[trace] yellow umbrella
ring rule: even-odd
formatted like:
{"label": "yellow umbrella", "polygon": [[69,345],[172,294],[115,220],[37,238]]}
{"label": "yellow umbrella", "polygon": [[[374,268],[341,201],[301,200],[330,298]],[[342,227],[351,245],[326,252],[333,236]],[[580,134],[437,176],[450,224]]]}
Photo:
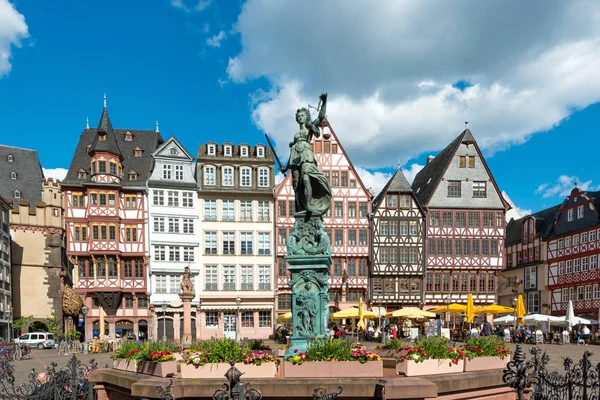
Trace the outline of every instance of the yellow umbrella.
{"label": "yellow umbrella", "polygon": [[357,330],[358,329],[363,329],[364,331],[365,327],[363,313],[363,300],[361,296],[359,299],[358,316]]}
{"label": "yellow umbrella", "polygon": [[434,312],[426,311],[420,309],[415,307],[406,307],[386,314],[386,317],[390,318],[397,317],[421,318],[427,317],[432,318],[436,316]]}
{"label": "yellow umbrella", "polygon": [[524,317],[526,313],[526,312],[523,301],[522,295],[520,295],[519,294],[516,309],[517,324],[523,324],[524,322],[523,316]]}
{"label": "yellow umbrella", "polygon": [[282,323],[292,318],[292,313],[290,312],[288,312],[278,316],[276,320],[277,323]]}
{"label": "yellow umbrella", "polygon": [[[357,307],[351,307],[332,314],[330,318],[334,319],[359,318],[359,311]],[[371,311],[363,310],[362,313],[362,318],[372,319],[379,318],[376,314]]]}
{"label": "yellow umbrella", "polygon": [[514,308],[495,304],[491,304],[486,306],[475,308],[475,314],[492,314],[492,315],[508,313],[512,313],[514,312]]}
{"label": "yellow umbrella", "polygon": [[436,313],[442,313],[446,312],[458,314],[465,313],[466,311],[466,305],[456,303],[452,303],[447,306],[443,306],[428,310],[429,312]]}
{"label": "yellow umbrella", "polygon": [[474,311],[474,307],[472,294],[468,294],[467,304],[465,314],[466,312],[466,322],[471,323],[472,323],[475,315]]}

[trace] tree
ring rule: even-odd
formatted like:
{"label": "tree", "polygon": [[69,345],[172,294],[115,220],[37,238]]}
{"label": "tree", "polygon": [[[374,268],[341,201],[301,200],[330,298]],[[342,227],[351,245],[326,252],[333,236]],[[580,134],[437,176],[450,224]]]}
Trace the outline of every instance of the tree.
{"label": "tree", "polygon": [[22,316],[13,322],[13,328],[22,332],[28,332],[29,327],[32,323],[34,319],[33,315],[29,315],[31,316]]}
{"label": "tree", "polygon": [[63,332],[63,325],[61,320],[57,317],[55,312],[53,310],[50,317],[46,319],[46,324],[50,333],[54,334],[55,338],[56,337],[60,336]]}

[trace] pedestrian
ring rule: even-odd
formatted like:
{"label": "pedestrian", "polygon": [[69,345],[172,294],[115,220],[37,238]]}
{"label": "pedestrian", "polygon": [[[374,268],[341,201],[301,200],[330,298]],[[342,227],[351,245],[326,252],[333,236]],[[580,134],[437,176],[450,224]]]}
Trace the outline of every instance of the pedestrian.
{"label": "pedestrian", "polygon": [[488,336],[492,335],[492,326],[490,322],[486,320],[483,325],[482,332],[484,336]]}
{"label": "pedestrian", "polygon": [[580,326],[578,326],[576,332],[577,341],[577,345],[581,344],[580,343],[580,342],[582,335],[582,331]]}
{"label": "pedestrian", "polygon": [[587,347],[589,340],[590,334],[590,330],[587,325],[584,325],[583,329],[582,330],[582,337],[585,344]]}

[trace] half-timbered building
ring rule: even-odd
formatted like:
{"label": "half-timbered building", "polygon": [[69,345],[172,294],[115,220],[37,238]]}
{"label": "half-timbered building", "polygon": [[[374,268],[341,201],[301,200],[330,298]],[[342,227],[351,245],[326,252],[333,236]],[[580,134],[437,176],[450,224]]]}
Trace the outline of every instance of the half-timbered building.
{"label": "half-timbered building", "polygon": [[146,192],[146,185],[152,165],[152,152],[164,141],[157,130],[113,129],[108,113],[105,100],[104,107],[97,130],[87,127],[82,133],[66,177],[62,185],[65,204],[67,239],[67,254],[74,267],[73,278],[75,290],[81,295],[89,310],[87,317],[86,336],[110,334],[113,338],[117,332],[133,331],[136,335],[141,331],[147,336],[150,317],[148,306],[147,262],[148,258],[147,233],[148,210]]}
{"label": "half-timbered building", "polygon": [[590,317],[596,320],[600,303],[600,278],[598,268],[598,264],[600,256],[600,226],[598,209],[600,208],[600,192],[587,192],[575,187],[570,194],[560,206],[546,236],[547,244],[549,269],[548,274],[548,288],[551,292],[551,312],[555,315],[565,315],[569,300],[572,300],[575,313],[579,316]]}
{"label": "half-timbered building", "polygon": [[505,213],[509,206],[501,195],[493,176],[470,130],[466,129],[436,157],[429,156],[426,166],[415,176],[412,188],[418,200],[427,213],[425,301],[426,306],[438,306],[450,302],[466,303],[468,294],[473,294],[474,301],[479,304],[492,303],[496,301],[496,275],[503,267],[505,224]]}
{"label": "half-timbered building", "polygon": [[425,238],[425,214],[415,197],[411,187],[399,168],[373,202],[371,262],[371,284],[370,299],[372,304],[382,307],[386,307],[387,311],[397,309],[403,306],[420,306],[423,299],[423,283],[425,258],[423,253]]}
{"label": "half-timbered building", "polygon": [[[199,225],[196,173],[194,158],[174,137],[170,137],[157,149],[152,154],[154,166],[148,182],[149,233],[150,253],[149,269],[150,273],[150,303],[154,310],[162,311],[154,314],[153,337],[161,338],[164,334],[168,340],[180,341],[183,334],[183,304],[180,298],[182,277],[185,267],[189,267],[194,276],[195,291],[196,295],[192,302],[194,306],[198,304],[199,294]],[[192,338],[196,338],[196,323],[194,315],[192,322]],[[163,311],[164,304],[167,308]]]}
{"label": "half-timbered building", "polygon": [[[332,262],[330,274],[330,306],[340,308],[358,304],[360,297],[366,298],[368,286],[369,236],[369,217],[373,195],[364,185],[328,121],[321,128],[320,138],[313,138],[311,145],[319,168],[329,180],[332,192],[331,206],[324,218],[325,231],[330,235],[332,249]],[[286,243],[295,221],[294,210],[295,198],[290,174],[275,188],[275,195],[277,218],[276,222],[277,240],[277,300],[278,314],[291,310],[291,289],[288,285],[289,276],[284,258],[286,253]]]}

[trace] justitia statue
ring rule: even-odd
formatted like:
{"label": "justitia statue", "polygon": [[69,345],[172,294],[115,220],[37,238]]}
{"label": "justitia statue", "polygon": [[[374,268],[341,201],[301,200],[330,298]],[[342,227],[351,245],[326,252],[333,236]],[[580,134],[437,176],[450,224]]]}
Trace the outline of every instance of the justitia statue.
{"label": "justitia statue", "polygon": [[332,195],[328,180],[319,170],[311,146],[312,137],[320,137],[320,126],[326,116],[327,93],[321,93],[320,98],[320,104],[317,109],[318,115],[316,119],[311,122],[308,108],[297,109],[296,120],[299,125],[299,131],[294,135],[294,139],[290,144],[290,156],[286,166],[280,166],[280,171],[285,174],[291,168],[293,187],[295,194],[296,215],[324,215],[329,208]]}
{"label": "justitia statue", "polygon": [[184,270],[184,272],[181,283],[181,288],[183,293],[192,293],[194,288],[194,286],[192,282],[192,278],[193,276],[189,267],[190,266],[186,266]]}

